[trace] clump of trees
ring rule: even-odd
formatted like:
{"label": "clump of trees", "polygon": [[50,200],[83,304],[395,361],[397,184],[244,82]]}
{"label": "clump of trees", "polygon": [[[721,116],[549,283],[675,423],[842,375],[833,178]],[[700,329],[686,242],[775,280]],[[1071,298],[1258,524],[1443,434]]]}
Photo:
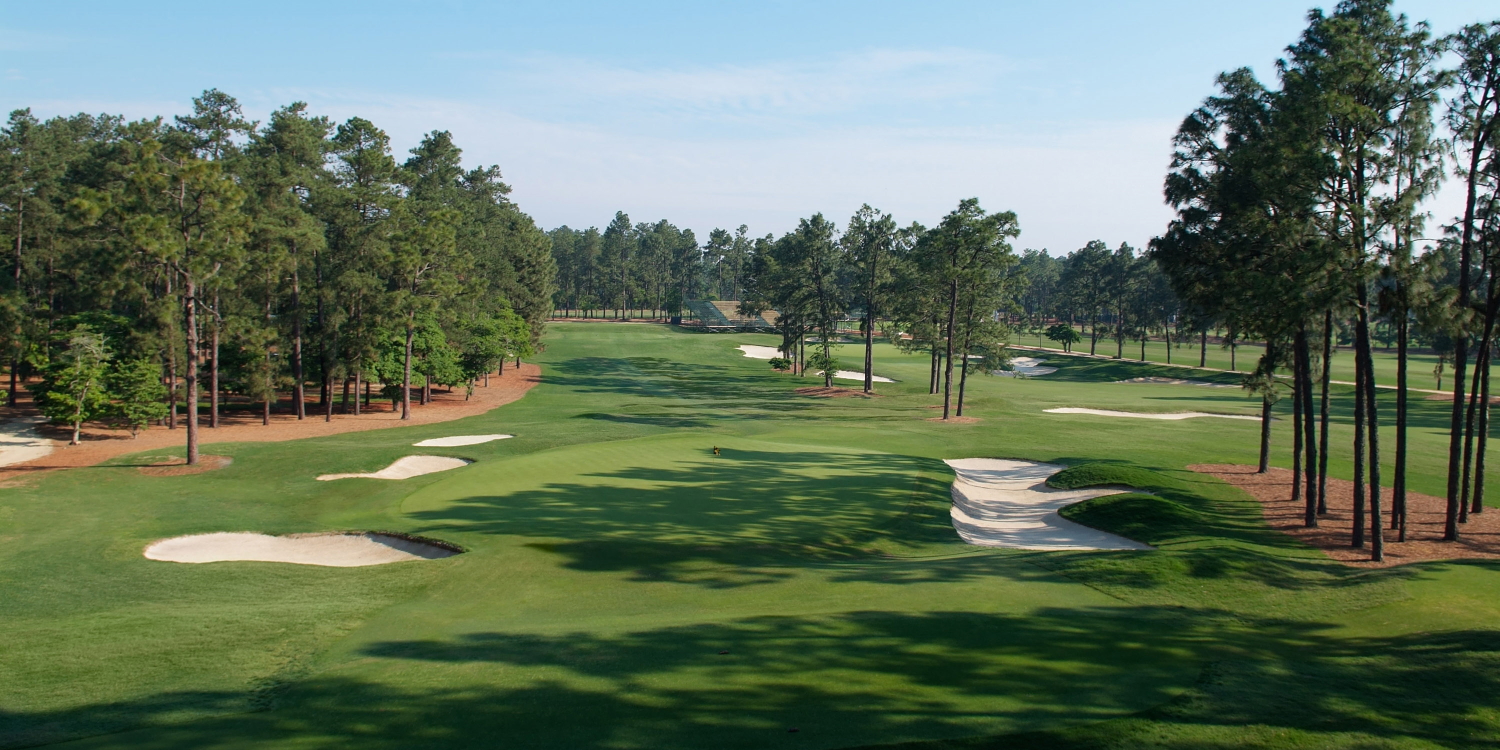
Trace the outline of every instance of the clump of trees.
{"label": "clump of trees", "polygon": [[496,166],[464,168],[460,150],[445,131],[431,132],[399,162],[384,131],[360,117],[336,125],[298,102],[275,111],[264,124],[247,120],[234,97],[212,89],[195,99],[191,115],[131,121],[116,116],[83,114],[40,121],[27,110],[14,111],[0,136],[0,235],[11,259],[0,293],[0,344],[9,368],[11,406],[22,380],[42,374],[37,403],[50,417],[73,425],[107,416],[136,430],[158,419],[175,429],[184,406],[188,463],[196,463],[201,402],[207,394],[207,426],[218,427],[224,394],[259,401],[264,424],[281,392],[287,391],[298,419],[307,417],[307,387],[317,387],[324,418],[368,406],[372,380],[398,392],[403,419],[410,416],[414,389],[425,404],[433,384],[470,386],[509,359],[535,352],[551,309],[555,271],[549,240],[513,202]]}
{"label": "clump of trees", "polygon": [[[1496,221],[1500,182],[1496,137],[1500,122],[1500,22],[1471,25],[1448,37],[1435,38],[1426,25],[1392,13],[1388,0],[1344,0],[1330,13],[1312,11],[1305,31],[1277,67],[1279,87],[1266,86],[1245,68],[1220,75],[1218,92],[1187,117],[1179,129],[1165,196],[1178,213],[1165,235],[1153,241],[1150,254],[1188,310],[1267,344],[1257,374],[1289,369],[1294,429],[1294,497],[1305,503],[1305,525],[1316,526],[1327,508],[1326,473],[1329,449],[1329,360],[1341,325],[1352,333],[1356,374],[1352,546],[1369,548],[1374,561],[1383,557],[1382,457],[1371,342],[1380,323],[1394,333],[1398,360],[1390,529],[1400,541],[1406,538],[1407,353],[1414,334],[1422,331],[1452,365],[1453,381],[1445,539],[1456,540],[1469,514],[1483,511],[1483,467],[1496,313],[1500,311],[1500,240]],[[1428,241],[1421,204],[1449,173],[1463,184],[1466,206]],[[1266,376],[1262,390],[1268,405],[1283,387]],[[1435,123],[1444,116],[1451,139],[1439,139]],[[1268,435],[1262,439],[1262,467],[1266,466]]]}

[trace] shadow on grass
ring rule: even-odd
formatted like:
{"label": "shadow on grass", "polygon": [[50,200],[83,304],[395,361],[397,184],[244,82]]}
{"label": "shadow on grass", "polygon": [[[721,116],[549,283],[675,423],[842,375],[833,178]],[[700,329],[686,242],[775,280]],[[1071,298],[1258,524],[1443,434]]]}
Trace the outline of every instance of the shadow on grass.
{"label": "shadow on grass", "polygon": [[1250,726],[1325,736],[1347,731],[1390,740],[1416,737],[1454,747],[1486,747],[1498,729],[1492,699],[1500,684],[1500,643],[1489,630],[1381,638],[1343,638],[1323,625],[1266,619],[1237,622],[1213,613],[1138,607],[1114,609],[1045,609],[1022,616],[953,611],[920,613],[856,612],[817,617],[762,617],[613,634],[478,632],[448,638],[375,642],[361,651],[365,663],[389,663],[388,683],[330,674],[309,678],[280,693],[271,711],[178,722],[186,711],[245,708],[243,694],[174,692],[129,703],[52,712],[0,712],[0,743],[13,747],[132,727],[150,727],[85,744],[89,747],[186,748],[262,746],[359,747],[699,748],[832,747],[898,742],[909,748],[1078,748],[1104,746],[1240,747]]}
{"label": "shadow on grass", "polygon": [[637,580],[689,582],[709,587],[728,587],[780,580],[792,573],[776,569],[886,556],[935,544],[958,543],[947,521],[947,486],[931,477],[945,468],[934,460],[885,454],[757,451],[724,447],[719,457],[706,450],[666,466],[631,466],[572,474],[566,479],[501,494],[463,496],[439,501],[438,507],[409,513],[430,533],[451,530],[537,538],[531,548],[562,556],[570,568],[586,571],[630,571]]}

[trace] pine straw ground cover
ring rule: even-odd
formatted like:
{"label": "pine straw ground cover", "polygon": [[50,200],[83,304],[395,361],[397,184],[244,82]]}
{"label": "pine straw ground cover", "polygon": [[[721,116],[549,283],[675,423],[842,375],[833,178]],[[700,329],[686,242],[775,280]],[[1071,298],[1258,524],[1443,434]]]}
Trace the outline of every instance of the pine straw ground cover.
{"label": "pine straw ground cover", "polygon": [[[984,421],[959,428],[931,423],[925,359],[879,349],[878,367],[904,382],[879,386],[880,399],[807,399],[792,392],[805,382],[739,356],[735,345],[776,343],[772,336],[687,334],[662,326],[553,325],[539,385],[518,402],[460,421],[293,441],[215,445],[233,464],[194,476],[143,476],[129,455],[94,467],[49,473],[0,497],[0,745],[155,748],[249,747],[823,748],[902,745],[915,748],[1489,748],[1500,733],[1499,565],[1491,561],[1426,562],[1373,570],[1346,566],[1266,524],[1260,505],[1232,486],[1183,467],[1253,461],[1258,424],[1056,418],[1041,411],[1053,407],[1254,412],[1256,405],[1231,389],[1113,384],[1122,378],[1163,376],[1164,368],[1077,358],[1036,379],[971,378],[965,411]],[[1075,466],[1074,480],[1139,488],[1070,507],[1068,517],[1157,546],[1155,552],[1041,553],[968,548],[948,524],[948,457],[1012,457]],[[282,534],[353,528],[386,529],[459,543],[468,553],[438,560],[344,570],[250,562],[181,565],[144,560],[144,544],[164,537],[233,529]],[[514,439],[428,452],[476,461],[463,469],[401,481],[314,482],[318,474],[378,470],[427,437],[511,433]],[[1412,441],[1414,490],[1440,492],[1442,404],[1420,402]],[[1347,394],[1339,396],[1335,440],[1348,442]],[[1276,423],[1278,459],[1287,458],[1288,424]]]}

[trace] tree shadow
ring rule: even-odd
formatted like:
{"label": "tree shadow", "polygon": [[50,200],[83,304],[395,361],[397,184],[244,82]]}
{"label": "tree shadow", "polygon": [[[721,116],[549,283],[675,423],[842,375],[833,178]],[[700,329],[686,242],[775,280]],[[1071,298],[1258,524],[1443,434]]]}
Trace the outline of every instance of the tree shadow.
{"label": "tree shadow", "polygon": [[266,711],[179,722],[185,711],[245,708],[244,693],[184,692],[150,696],[135,702],[57,712],[0,712],[0,737],[12,747],[140,726],[144,729],[82,743],[84,747],[181,748],[268,746],[624,748],[727,748],[872,746],[922,748],[1083,748],[1139,739],[1161,747],[1232,747],[1240,728],[1357,733],[1387,739],[1421,738],[1455,747],[1485,747],[1498,729],[1492,699],[1500,684],[1500,643],[1491,630],[1359,639],[1320,624],[1153,607],[1044,609],[1022,615],[953,611],[913,613],[868,611],[801,617],[759,617],[618,633],[480,631],[445,638],[379,641],[360,650],[365,677],[332,671],[262,695]]}
{"label": "tree shadow", "polygon": [[568,568],[586,571],[630,571],[637,580],[666,580],[718,588],[769,582],[791,576],[791,569],[811,563],[868,559],[928,545],[936,541],[958,541],[951,531],[941,540],[930,516],[946,515],[946,488],[926,476],[941,464],[927,459],[885,454],[762,451],[723,447],[718,457],[707,449],[666,466],[629,466],[570,474],[567,478],[503,493],[454,497],[433,508],[409,512],[429,534],[451,531],[528,537],[539,540],[533,547],[563,557]]}

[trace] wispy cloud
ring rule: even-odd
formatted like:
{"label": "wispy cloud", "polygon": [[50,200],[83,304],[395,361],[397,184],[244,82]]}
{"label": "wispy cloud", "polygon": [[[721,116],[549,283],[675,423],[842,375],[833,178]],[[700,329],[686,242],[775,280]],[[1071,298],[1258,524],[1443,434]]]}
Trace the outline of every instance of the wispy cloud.
{"label": "wispy cloud", "polygon": [[1019,66],[996,54],[960,49],[910,50],[878,49],[820,59],[772,62],[750,65],[713,65],[651,68],[627,66],[580,58],[534,56],[517,60],[496,75],[503,84],[520,85],[534,92],[547,92],[549,101],[570,99],[596,106],[602,103],[627,106],[634,113],[649,111],[673,116],[722,117],[769,116],[800,117],[869,108],[944,101],[987,94]]}
{"label": "wispy cloud", "polygon": [[0,27],[0,53],[48,51],[61,49],[69,43],[69,39],[64,36],[10,28]]}

